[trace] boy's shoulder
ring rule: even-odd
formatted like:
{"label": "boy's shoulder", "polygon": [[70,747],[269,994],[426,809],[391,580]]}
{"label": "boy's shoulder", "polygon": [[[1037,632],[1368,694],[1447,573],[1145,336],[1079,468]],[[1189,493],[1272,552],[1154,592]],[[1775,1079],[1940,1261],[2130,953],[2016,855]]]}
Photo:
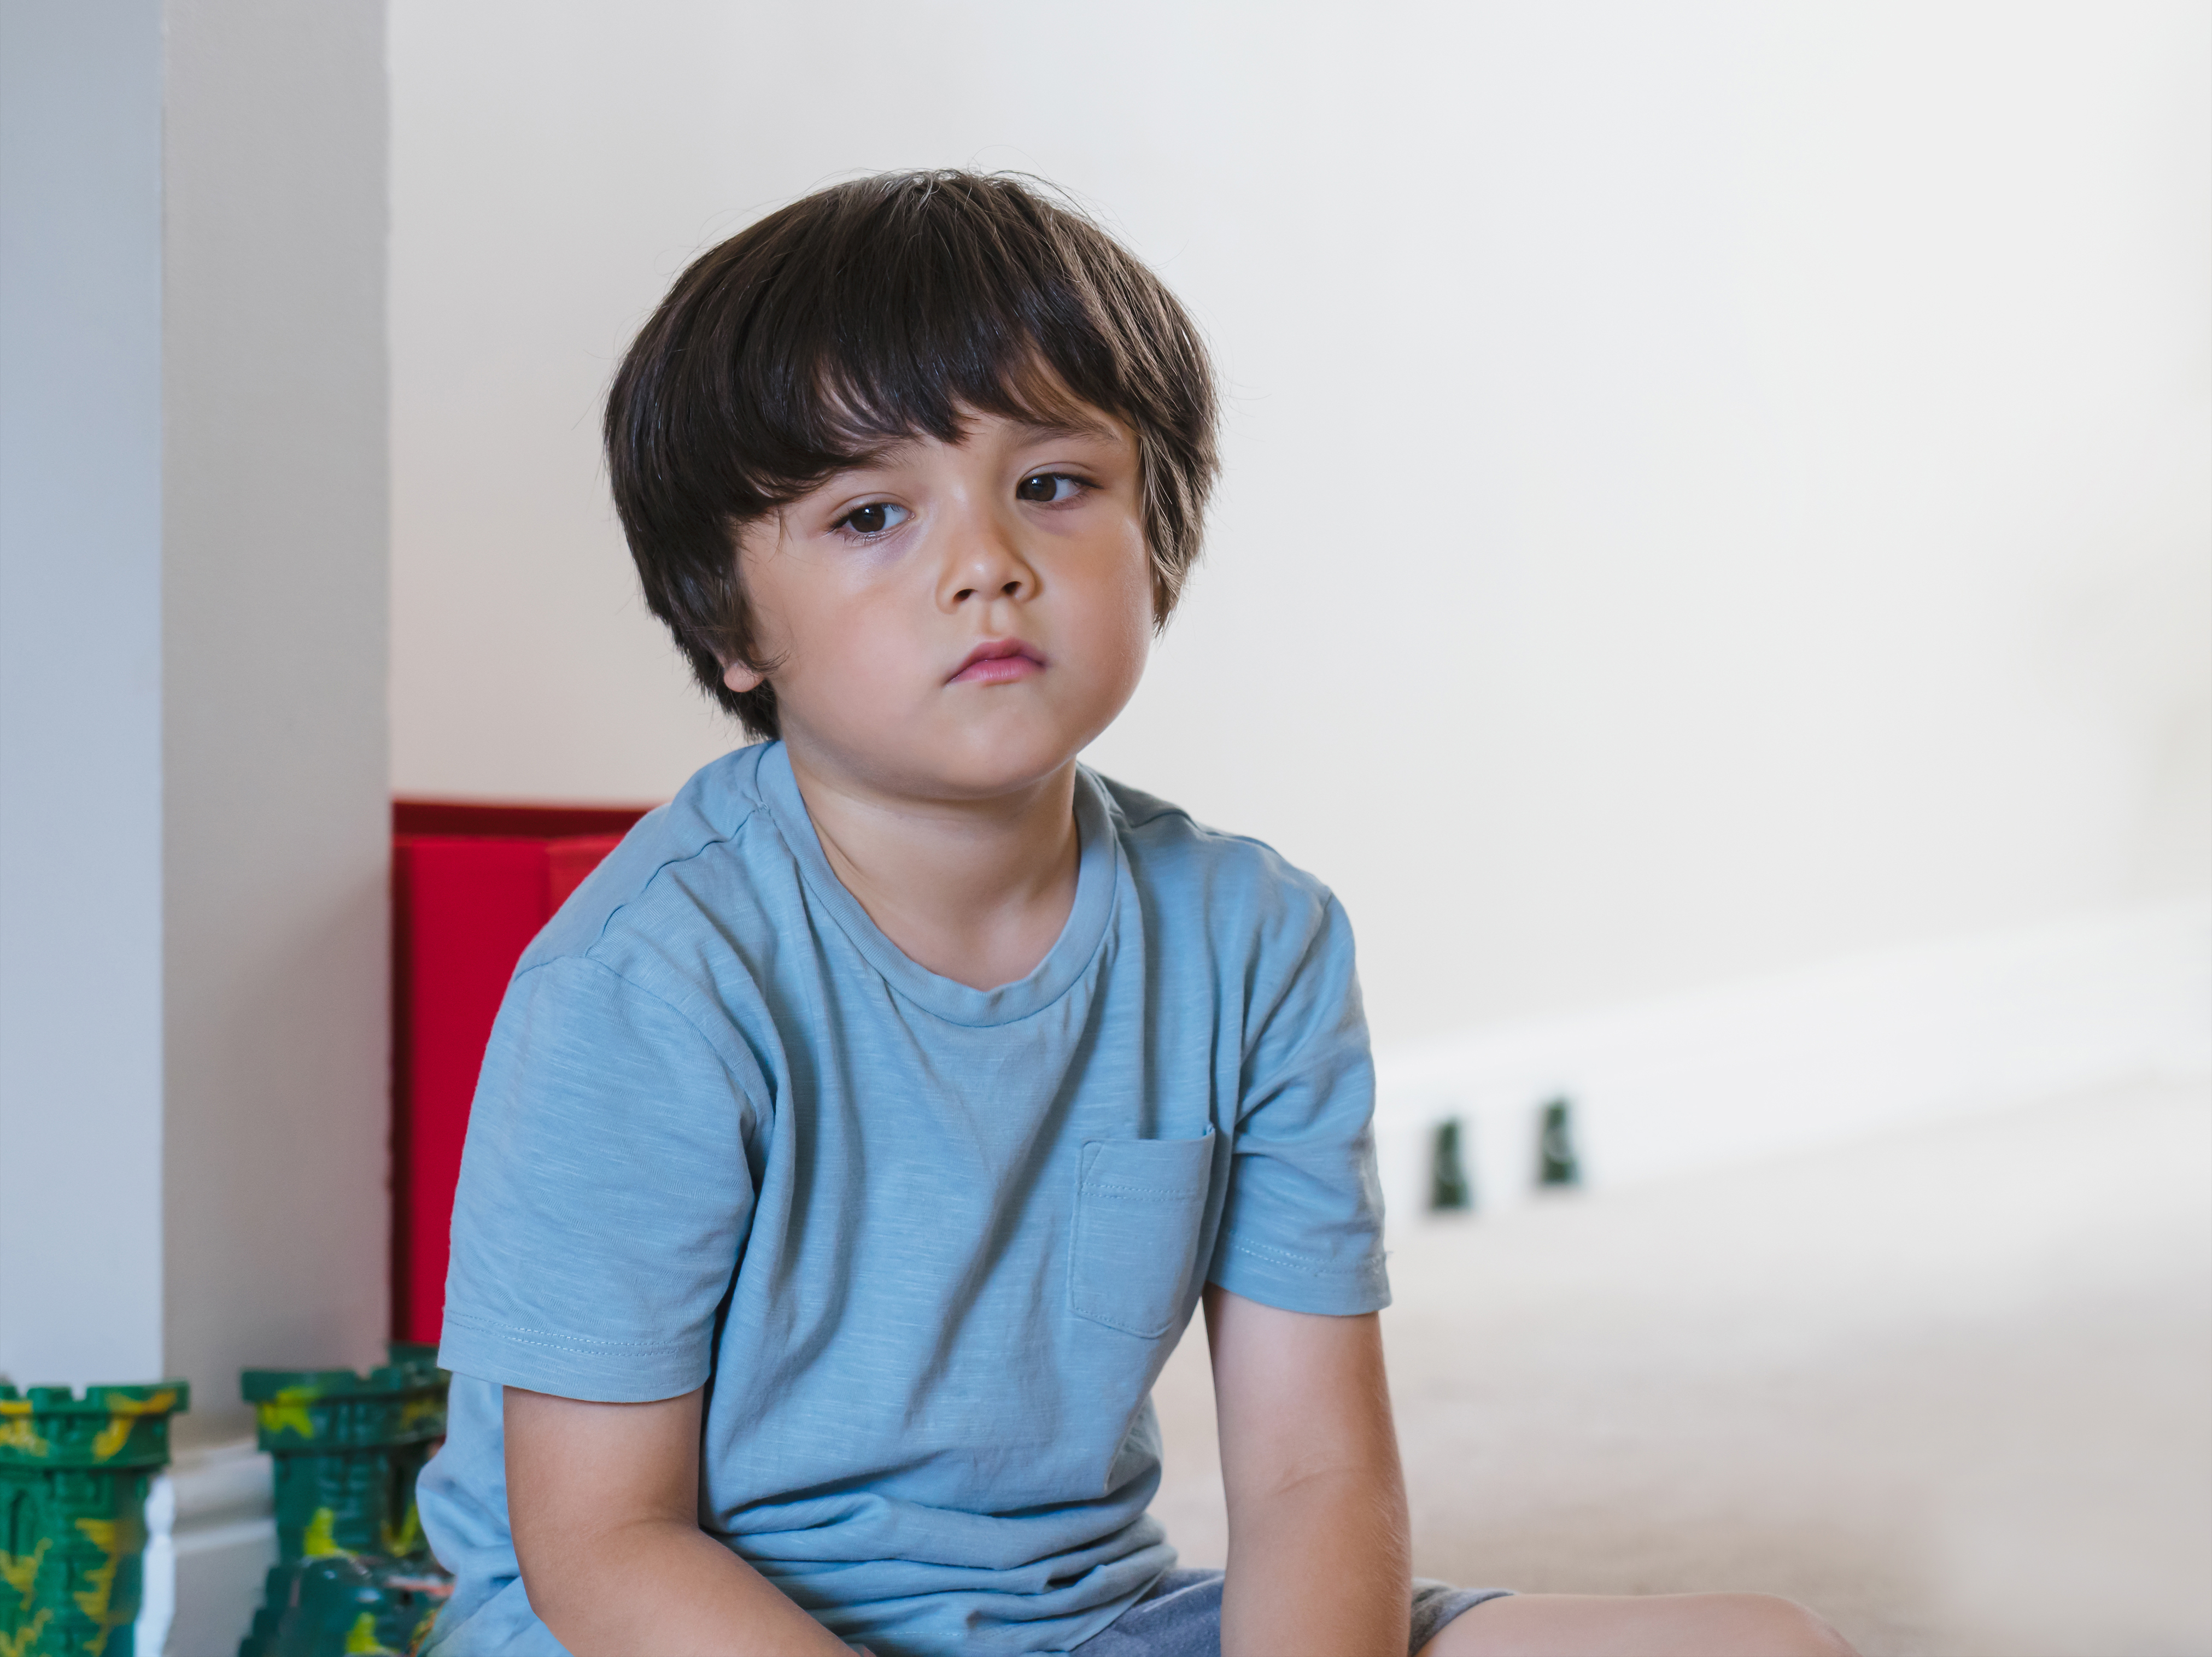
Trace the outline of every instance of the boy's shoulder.
{"label": "boy's shoulder", "polygon": [[731,887],[757,888],[759,871],[747,871],[756,841],[774,836],[758,787],[758,768],[766,744],[734,750],[700,768],[668,804],[647,813],[578,886],[522,955],[518,973],[566,957],[627,955],[635,941],[643,937],[680,950],[684,934],[700,926],[744,929],[758,916],[757,904],[729,901]]}
{"label": "boy's shoulder", "polygon": [[1247,924],[1269,934],[1285,930],[1309,934],[1322,926],[1334,899],[1328,887],[1261,840],[1211,828],[1174,803],[1094,772],[1091,774],[1105,794],[1134,882],[1155,904],[1185,916],[1207,915],[1217,929]]}

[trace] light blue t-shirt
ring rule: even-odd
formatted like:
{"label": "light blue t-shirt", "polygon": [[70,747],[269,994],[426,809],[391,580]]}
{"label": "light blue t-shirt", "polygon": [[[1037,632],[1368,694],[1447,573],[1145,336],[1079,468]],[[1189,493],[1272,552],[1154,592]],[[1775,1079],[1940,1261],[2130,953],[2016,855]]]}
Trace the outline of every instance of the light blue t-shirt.
{"label": "light blue t-shirt", "polygon": [[500,1387],[603,1401],[657,1400],[707,1385],[700,1522],[839,1635],[886,1656],[1061,1653],[1104,1628],[1175,1560],[1146,1506],[1158,1483],[1159,1442],[1149,1391],[1206,1283],[1304,1313],[1358,1314],[1388,1303],[1370,1125],[1373,1080],[1346,920],[1328,891],[1259,843],[1206,829],[1175,807],[1082,771],[1077,781],[1079,880],[1063,935],[1026,978],[980,991],[920,968],[882,934],[826,863],[781,746],[771,743],[714,762],[631,832],[524,954],[499,1015],[474,1102],[455,1209],[441,1363],[454,1372],[448,1439],[418,1487],[428,1538],[459,1582],[430,1648],[441,1657],[562,1649],[528,1607],[506,1521]]}

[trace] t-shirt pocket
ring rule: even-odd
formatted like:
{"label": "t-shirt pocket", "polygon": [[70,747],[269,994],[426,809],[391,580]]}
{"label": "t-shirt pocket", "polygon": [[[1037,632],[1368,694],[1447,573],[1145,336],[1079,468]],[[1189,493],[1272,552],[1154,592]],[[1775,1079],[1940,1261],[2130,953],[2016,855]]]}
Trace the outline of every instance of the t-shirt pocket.
{"label": "t-shirt pocket", "polygon": [[1070,1271],[1069,1304],[1077,1315],[1140,1338],[1155,1338],[1167,1332],[1179,1312],[1194,1262],[1210,1187],[1214,1138],[1212,1128],[1202,1138],[1090,1141],[1081,1147]]}

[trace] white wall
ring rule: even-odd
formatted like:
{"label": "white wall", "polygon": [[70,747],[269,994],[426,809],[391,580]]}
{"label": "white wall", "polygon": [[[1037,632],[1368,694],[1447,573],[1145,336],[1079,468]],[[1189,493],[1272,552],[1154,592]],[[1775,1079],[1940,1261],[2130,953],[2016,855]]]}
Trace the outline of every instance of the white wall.
{"label": "white wall", "polygon": [[155,1379],[162,1369],[161,1130],[161,6],[158,0],[103,0],[70,7],[9,4],[0,14],[0,1373],[32,1381]]}
{"label": "white wall", "polygon": [[363,1363],[387,1328],[387,465],[384,21],[381,0],[9,0],[0,21],[0,1368],[26,1384],[132,1381],[180,1374],[195,1392],[179,1442],[246,1431],[242,1365]]}
{"label": "white wall", "polygon": [[165,1231],[167,1367],[200,1389],[185,1442],[249,1429],[236,1372],[249,1364],[365,1364],[380,1360],[389,1327],[388,435],[386,271],[387,130],[384,0],[166,0],[164,384]]}
{"label": "white wall", "polygon": [[1764,973],[1850,951],[2204,889],[2212,829],[2212,481],[2208,478],[2206,10],[2198,3],[1478,5],[842,3],[734,7],[713,0],[392,0],[393,781],[402,792],[513,798],[656,798],[727,744],[635,598],[595,452],[597,399],[628,336],[689,257],[774,203],[852,170],[944,163],[1030,168],[1079,190],[1180,290],[1209,331],[1231,385],[1229,470],[1204,567],[1138,701],[1092,757],[1222,825],[1263,835],[1337,886],[1360,929],[1371,1017],[1384,1041]]}

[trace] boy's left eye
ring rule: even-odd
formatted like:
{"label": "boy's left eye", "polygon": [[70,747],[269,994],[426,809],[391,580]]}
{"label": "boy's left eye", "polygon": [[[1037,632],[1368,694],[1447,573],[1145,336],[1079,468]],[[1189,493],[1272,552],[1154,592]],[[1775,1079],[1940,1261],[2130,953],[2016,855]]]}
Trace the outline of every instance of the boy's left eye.
{"label": "boy's left eye", "polygon": [[906,508],[887,502],[873,502],[855,508],[845,514],[833,527],[848,529],[862,536],[872,536],[883,533],[903,522],[909,514]]}
{"label": "boy's left eye", "polygon": [[1071,475],[1057,473],[1037,473],[1024,478],[1017,485],[1017,498],[1026,502],[1049,503],[1072,499],[1084,486],[1083,481]]}

